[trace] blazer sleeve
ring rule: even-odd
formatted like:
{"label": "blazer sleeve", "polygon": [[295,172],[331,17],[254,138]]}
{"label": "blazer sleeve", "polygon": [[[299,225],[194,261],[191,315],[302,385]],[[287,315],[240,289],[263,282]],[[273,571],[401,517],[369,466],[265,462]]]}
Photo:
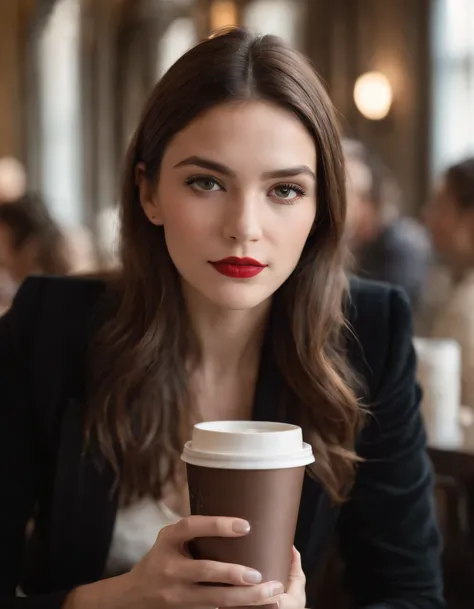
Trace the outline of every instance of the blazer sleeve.
{"label": "blazer sleeve", "polygon": [[41,451],[39,447],[35,418],[29,396],[31,389],[32,348],[37,324],[42,282],[41,278],[31,278],[26,281],[20,289],[11,309],[0,320],[0,609],[59,609],[67,593],[61,592],[27,598],[16,598],[16,590],[20,581],[25,547],[25,533],[28,520],[32,517],[41,481]]}
{"label": "blazer sleeve", "polygon": [[338,531],[342,556],[346,565],[347,583],[354,597],[358,609],[439,609],[444,607],[440,558],[440,540],[434,512],[433,475],[426,449],[426,438],[420,411],[420,390],[416,382],[416,363],[412,342],[412,323],[409,303],[401,290],[394,288],[390,291],[388,307],[388,331],[383,334],[387,337],[386,360],[358,447],[358,453],[364,460],[359,466],[351,496],[341,511]]}

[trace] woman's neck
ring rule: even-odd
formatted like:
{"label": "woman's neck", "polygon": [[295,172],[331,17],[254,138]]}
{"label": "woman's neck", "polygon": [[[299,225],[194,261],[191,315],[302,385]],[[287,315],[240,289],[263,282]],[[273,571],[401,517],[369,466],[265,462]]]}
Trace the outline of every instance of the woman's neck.
{"label": "woman's neck", "polygon": [[265,302],[251,309],[231,310],[217,306],[190,289],[183,290],[189,320],[197,343],[197,359],[189,362],[189,388],[195,414],[200,420],[246,419],[251,418],[262,347],[271,303]]}
{"label": "woman's neck", "polygon": [[206,301],[202,297],[193,294],[191,297],[184,295],[190,320],[199,350],[199,359],[197,365],[201,375],[209,379],[220,379],[230,374],[234,375],[247,372],[258,365],[270,307],[270,301],[264,303],[251,309],[237,310],[224,310]]}

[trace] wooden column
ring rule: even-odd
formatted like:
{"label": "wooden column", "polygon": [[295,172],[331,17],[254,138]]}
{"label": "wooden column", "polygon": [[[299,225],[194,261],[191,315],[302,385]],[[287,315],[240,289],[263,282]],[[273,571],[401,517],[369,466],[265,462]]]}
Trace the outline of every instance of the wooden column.
{"label": "wooden column", "polygon": [[22,158],[21,104],[22,100],[21,93],[21,55],[20,24],[20,11],[19,0],[0,1],[0,131],[0,156],[14,156],[18,158]]}

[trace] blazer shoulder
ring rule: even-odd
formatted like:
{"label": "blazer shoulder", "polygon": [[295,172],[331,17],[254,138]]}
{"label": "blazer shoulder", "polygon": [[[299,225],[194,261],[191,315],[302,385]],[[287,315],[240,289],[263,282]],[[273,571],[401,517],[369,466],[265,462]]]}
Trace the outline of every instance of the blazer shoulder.
{"label": "blazer shoulder", "polygon": [[359,374],[361,374],[368,385],[372,394],[378,385],[396,342],[401,350],[407,353],[411,346],[413,329],[412,314],[408,297],[402,288],[386,283],[370,281],[355,277],[351,277],[346,313],[349,328],[348,349],[349,358]]}
{"label": "blazer shoulder", "polygon": [[87,338],[96,321],[100,319],[100,304],[106,291],[107,283],[105,279],[74,276],[66,277],[30,276],[21,286],[10,309],[2,322],[3,336],[7,331],[10,338],[9,343],[13,345],[18,352],[36,352],[38,348],[52,351],[56,345],[61,343],[73,350],[73,344],[82,344]]}
{"label": "blazer shoulder", "polygon": [[380,306],[384,312],[384,307],[389,306],[392,298],[406,302],[409,308],[409,300],[403,288],[386,282],[369,280],[355,276],[351,276],[349,280],[349,305],[352,309],[351,314],[356,317],[358,312],[362,309],[381,312]]}
{"label": "blazer shoulder", "polygon": [[50,297],[74,295],[87,297],[90,296],[99,295],[104,291],[108,284],[109,280],[108,276],[96,275],[89,275],[51,276],[46,275],[29,277],[24,283],[36,284],[40,286],[43,294]]}
{"label": "blazer shoulder", "polygon": [[68,306],[62,312],[62,317],[76,313],[88,305],[92,305],[99,300],[106,290],[108,283],[107,279],[96,276],[30,276],[25,281],[18,292],[14,302],[14,308],[23,310],[27,307],[37,307],[36,312],[42,314],[46,312],[51,308],[56,309]]}

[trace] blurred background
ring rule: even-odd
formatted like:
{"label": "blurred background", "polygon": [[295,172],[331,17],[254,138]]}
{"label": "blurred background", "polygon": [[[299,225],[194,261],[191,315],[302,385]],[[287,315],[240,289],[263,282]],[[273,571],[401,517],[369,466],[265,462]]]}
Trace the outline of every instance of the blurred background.
{"label": "blurred background", "polygon": [[406,289],[414,308],[420,371],[431,454],[438,480],[438,507],[446,539],[445,572],[450,607],[471,607],[474,596],[474,51],[474,0],[1,0],[0,5],[0,308],[6,311],[21,280],[31,272],[62,274],[96,271],[116,266],[118,179],[122,157],[146,99],[156,81],[184,51],[216,29],[231,25],[245,25],[260,33],[277,33],[307,55],[322,77],[339,114],[348,169],[349,233],[356,273],[397,283]]}
{"label": "blurred background", "polygon": [[[55,219],[67,228],[81,226],[91,231],[94,247],[107,249],[110,239],[107,212],[115,203],[117,192],[117,171],[125,148],[144,101],[156,80],[183,51],[218,27],[241,23],[259,31],[279,34],[309,56],[326,83],[347,134],[362,140],[381,157],[397,179],[403,191],[403,212],[415,216],[430,195],[433,180],[442,168],[471,151],[474,145],[474,126],[471,114],[474,103],[474,2],[470,0],[10,0],[0,3],[0,181],[14,180],[15,160],[24,167],[28,189],[41,192]],[[375,72],[359,89],[360,110],[355,103],[354,90],[358,77]]]}

